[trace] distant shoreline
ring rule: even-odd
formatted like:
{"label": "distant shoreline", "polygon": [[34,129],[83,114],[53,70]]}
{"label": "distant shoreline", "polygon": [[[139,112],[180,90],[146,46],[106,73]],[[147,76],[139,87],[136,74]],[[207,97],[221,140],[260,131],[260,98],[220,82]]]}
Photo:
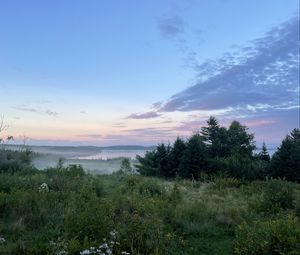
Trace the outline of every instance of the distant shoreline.
{"label": "distant shoreline", "polygon": [[[66,149],[76,149],[74,150],[86,149],[99,151],[100,150],[152,150],[156,148],[156,146],[152,146],[132,145],[124,145],[104,146],[92,146],[86,145],[72,146],[52,145],[26,145],[24,146],[35,148],[54,149],[59,149],[57,150]],[[25,145],[21,144],[4,144],[4,147],[9,147],[13,148],[18,147],[22,147]]]}

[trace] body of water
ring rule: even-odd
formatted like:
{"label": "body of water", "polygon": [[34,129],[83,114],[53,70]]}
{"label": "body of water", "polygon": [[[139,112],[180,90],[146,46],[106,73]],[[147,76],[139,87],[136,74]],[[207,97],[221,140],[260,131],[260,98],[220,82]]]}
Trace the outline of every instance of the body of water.
{"label": "body of water", "polygon": [[96,154],[85,156],[81,156],[73,157],[73,159],[88,160],[100,160],[98,159],[105,160],[117,158],[126,158],[135,159],[137,155],[142,156],[144,156],[146,152],[145,150],[102,150],[101,152]]}

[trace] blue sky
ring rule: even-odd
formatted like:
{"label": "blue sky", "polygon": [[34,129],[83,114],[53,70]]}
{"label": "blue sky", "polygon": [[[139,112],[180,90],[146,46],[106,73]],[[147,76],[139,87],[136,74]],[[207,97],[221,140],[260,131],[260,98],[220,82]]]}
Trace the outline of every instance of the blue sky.
{"label": "blue sky", "polygon": [[299,0],[248,0],[124,1],[94,1],[56,0],[50,1],[12,0],[0,2],[0,95],[0,111],[11,128],[7,131],[17,137],[27,135],[31,144],[90,144],[101,145],[124,144],[153,144],[174,139],[177,135],[187,136],[204,124],[209,115],[216,115],[225,126],[234,118],[249,126],[251,131],[256,133],[257,143],[263,140],[275,146],[292,129],[299,126]]}

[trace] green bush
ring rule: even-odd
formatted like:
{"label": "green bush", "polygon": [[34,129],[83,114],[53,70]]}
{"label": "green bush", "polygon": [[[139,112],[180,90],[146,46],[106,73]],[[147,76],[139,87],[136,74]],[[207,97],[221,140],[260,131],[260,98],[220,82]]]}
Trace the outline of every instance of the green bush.
{"label": "green bush", "polygon": [[242,255],[288,255],[292,255],[300,254],[300,226],[299,219],[293,215],[289,215],[278,219],[272,219],[254,222],[247,224],[242,224],[237,227],[234,248],[235,254]]}
{"label": "green bush", "polygon": [[257,200],[258,206],[258,210],[263,212],[276,213],[281,211],[282,210],[293,209],[294,207],[295,194],[293,185],[287,181],[275,179],[271,179],[266,182],[263,191],[261,198],[258,202]]}
{"label": "green bush", "polygon": [[30,167],[32,159],[32,151],[28,149],[20,151],[15,151],[4,149],[0,149],[0,173],[8,173],[13,174],[17,172],[22,171]]}
{"label": "green bush", "polygon": [[226,176],[243,180],[249,180],[251,181],[264,178],[266,174],[266,171],[268,164],[267,162],[260,160],[256,158],[251,158],[243,156],[237,154],[226,158],[222,158],[214,159],[211,163],[218,173],[225,174]]}
{"label": "green bush", "polygon": [[153,179],[148,179],[144,181],[139,185],[139,192],[141,195],[148,196],[160,196],[166,193],[165,192],[164,188],[155,180]]}

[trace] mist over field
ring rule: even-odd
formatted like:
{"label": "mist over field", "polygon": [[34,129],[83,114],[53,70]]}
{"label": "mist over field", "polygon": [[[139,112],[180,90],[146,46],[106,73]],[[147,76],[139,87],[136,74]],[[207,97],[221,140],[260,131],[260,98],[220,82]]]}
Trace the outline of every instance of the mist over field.
{"label": "mist over field", "polygon": [[[106,147],[84,146],[79,146],[75,147],[69,146],[25,146],[33,151],[33,165],[37,168],[41,170],[52,167],[57,167],[59,160],[62,160],[65,166],[72,165],[80,165],[88,172],[96,174],[107,174],[118,171],[120,168],[121,163],[124,158],[129,158],[133,166],[136,162],[136,155],[145,156],[146,151],[154,149],[155,147],[135,146],[114,146]],[[22,150],[23,146],[21,145],[6,145],[5,148],[15,150]]]}

